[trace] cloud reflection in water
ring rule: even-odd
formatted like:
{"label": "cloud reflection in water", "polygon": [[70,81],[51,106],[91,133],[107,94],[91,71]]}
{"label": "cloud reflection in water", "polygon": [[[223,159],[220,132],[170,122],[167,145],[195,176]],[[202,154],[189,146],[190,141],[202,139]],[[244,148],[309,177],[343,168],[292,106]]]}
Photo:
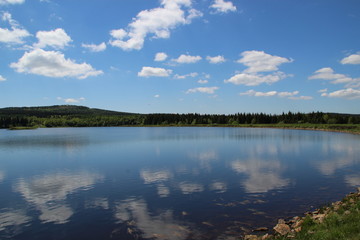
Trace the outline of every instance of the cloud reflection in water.
{"label": "cloud reflection in water", "polygon": [[143,179],[145,184],[149,184],[163,182],[167,181],[171,178],[172,174],[167,170],[154,170],[156,171],[150,170],[141,170],[140,175],[142,179]]}
{"label": "cloud reflection in water", "polygon": [[247,193],[262,193],[267,192],[271,190],[285,187],[289,185],[290,181],[289,179],[285,179],[280,176],[282,168],[280,162],[275,160],[271,161],[266,161],[258,159],[251,159],[246,161],[242,161],[238,160],[231,163],[231,167],[234,171],[238,173],[242,173],[248,175],[248,178],[241,184],[244,186]]}
{"label": "cloud reflection in water", "polygon": [[360,162],[359,158],[357,156],[360,154],[358,146],[341,144],[332,146],[332,145],[327,144],[323,147],[325,153],[323,154],[326,156],[323,160],[316,163],[317,168],[323,175],[327,176],[335,174],[336,171],[343,168],[355,165]]}
{"label": "cloud reflection in water", "polygon": [[186,239],[190,231],[187,227],[174,220],[173,213],[171,210],[167,210],[163,211],[158,215],[151,214],[149,213],[147,205],[145,201],[141,199],[128,199],[116,205],[115,218],[123,223],[127,222],[132,221],[135,227],[142,232],[142,237],[147,238],[165,240],[181,240]]}
{"label": "cloud reflection in water", "polygon": [[164,182],[167,182],[174,175],[168,170],[144,170],[144,169],[140,171],[140,176],[143,180],[145,184],[157,184],[157,190],[159,197],[164,198],[164,197],[168,197],[170,194],[170,190],[166,185],[165,187]]}
{"label": "cloud reflection in water", "polygon": [[349,185],[353,187],[360,187],[360,174],[353,174],[355,175],[350,175],[345,177],[345,182]]}
{"label": "cloud reflection in water", "polygon": [[5,173],[2,171],[0,171],[0,183],[2,183],[2,182],[5,178]]}
{"label": "cloud reflection in water", "polygon": [[3,209],[0,213],[0,231],[2,231],[9,227],[19,226],[27,223],[32,219],[26,215],[23,211],[19,210],[9,209],[5,209],[5,212]]}
{"label": "cloud reflection in water", "polygon": [[67,195],[80,190],[89,190],[97,182],[102,180],[103,176],[94,173],[84,172],[86,171],[78,173],[63,173],[63,172],[33,177],[31,180],[20,179],[14,187],[15,191],[19,192],[28,202],[34,204],[41,213],[40,220],[45,223],[48,222],[52,222],[56,224],[62,224],[67,222],[74,212],[65,202]]}
{"label": "cloud reflection in water", "polygon": [[195,183],[182,182],[178,184],[183,194],[190,194],[204,191],[204,189],[203,185]]}
{"label": "cloud reflection in water", "polygon": [[224,182],[218,181],[214,181],[211,185],[210,183],[209,189],[216,192],[217,193],[223,193],[227,191],[227,184]]}
{"label": "cloud reflection in water", "polygon": [[198,160],[201,168],[206,170],[209,172],[210,172],[212,168],[211,165],[212,161],[214,161],[218,159],[218,154],[214,151],[216,150],[207,150],[209,151],[204,151],[196,153],[190,153],[189,156],[190,158]]}

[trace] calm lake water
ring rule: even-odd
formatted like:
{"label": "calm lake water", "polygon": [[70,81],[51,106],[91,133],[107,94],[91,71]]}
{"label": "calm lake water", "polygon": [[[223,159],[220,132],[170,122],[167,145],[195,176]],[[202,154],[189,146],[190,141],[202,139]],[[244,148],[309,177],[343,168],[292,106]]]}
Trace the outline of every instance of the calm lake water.
{"label": "calm lake water", "polygon": [[319,206],[341,198],[360,184],[360,135],[312,131],[269,129],[213,128],[58,128],[18,131],[0,130],[0,239],[46,240],[55,239],[77,240],[138,239],[232,239],[253,228],[273,226],[280,217],[284,218],[302,214]]}

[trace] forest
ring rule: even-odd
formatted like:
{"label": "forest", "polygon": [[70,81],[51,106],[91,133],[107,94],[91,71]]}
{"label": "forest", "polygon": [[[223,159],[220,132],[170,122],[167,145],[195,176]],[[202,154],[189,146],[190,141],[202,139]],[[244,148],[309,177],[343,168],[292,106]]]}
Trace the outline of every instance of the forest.
{"label": "forest", "polygon": [[360,115],[316,112],[306,113],[294,113],[290,112],[279,114],[253,113],[219,114],[199,114],[195,113],[179,114],[160,113],[148,114],[144,114],[121,112],[111,111],[80,106],[66,105],[57,105],[59,106],[4,108],[0,109],[0,128],[29,127],[29,128],[44,127],[99,127],[122,126],[192,126],[196,125],[200,126],[229,125],[233,126],[245,124],[249,125],[264,124],[360,124]]}

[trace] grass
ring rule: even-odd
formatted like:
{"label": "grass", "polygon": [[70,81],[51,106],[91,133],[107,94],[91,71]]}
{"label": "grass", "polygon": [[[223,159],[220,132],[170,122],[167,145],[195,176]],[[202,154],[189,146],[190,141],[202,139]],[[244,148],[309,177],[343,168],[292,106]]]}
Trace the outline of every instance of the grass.
{"label": "grass", "polygon": [[245,127],[266,128],[273,128],[292,129],[296,129],[315,130],[331,131],[338,132],[344,132],[351,133],[360,134],[360,124],[312,124],[306,123],[292,124],[288,124],[280,123],[278,124],[244,124],[236,125],[236,126],[241,127]]}
{"label": "grass", "polygon": [[[318,223],[309,216],[306,217],[302,225],[302,230],[290,239],[299,240],[360,240],[360,195],[358,194],[348,196],[342,200],[340,205],[335,209],[334,205],[328,209],[329,212],[322,223]],[[290,238],[284,237],[277,237],[276,239],[284,240]]]}
{"label": "grass", "polygon": [[[314,130],[330,131],[335,132],[343,132],[347,133],[360,134],[360,124],[317,124],[303,123],[293,124],[280,123],[276,124],[194,124],[196,125],[188,124],[175,124],[153,125],[124,125],[119,127],[225,127],[260,128],[269,128],[290,129]],[[18,130],[35,129],[39,127],[44,127],[46,126],[22,127],[12,127],[8,129],[13,130]],[[59,127],[65,127],[64,125]]]}
{"label": "grass", "polygon": [[7,129],[12,130],[33,130],[38,128],[38,126],[30,126],[26,127],[22,126],[17,126],[19,127],[11,127]]}

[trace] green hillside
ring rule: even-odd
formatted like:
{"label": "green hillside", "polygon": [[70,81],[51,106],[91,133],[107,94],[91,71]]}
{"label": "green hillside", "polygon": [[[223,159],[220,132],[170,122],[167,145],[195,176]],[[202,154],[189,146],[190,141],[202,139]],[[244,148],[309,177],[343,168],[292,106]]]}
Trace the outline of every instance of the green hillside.
{"label": "green hillside", "polygon": [[305,113],[293,113],[291,112],[279,114],[251,113],[221,114],[199,114],[195,113],[179,114],[168,114],[164,113],[150,114],[142,114],[104,110],[82,106],[66,105],[57,105],[55,106],[29,107],[9,107],[0,109],[0,128],[21,129],[26,128],[49,127],[97,127],[120,126],[220,126],[243,127],[267,127],[290,128],[323,129],[335,131],[360,132],[360,115],[350,114],[328,113],[317,112]]}
{"label": "green hillside", "polygon": [[53,106],[29,107],[16,107],[0,108],[0,116],[33,116],[38,117],[61,116],[111,116],[132,115],[137,115],[133,113],[120,112],[105,110],[93,108],[89,108],[84,106],[64,105],[57,105]]}

